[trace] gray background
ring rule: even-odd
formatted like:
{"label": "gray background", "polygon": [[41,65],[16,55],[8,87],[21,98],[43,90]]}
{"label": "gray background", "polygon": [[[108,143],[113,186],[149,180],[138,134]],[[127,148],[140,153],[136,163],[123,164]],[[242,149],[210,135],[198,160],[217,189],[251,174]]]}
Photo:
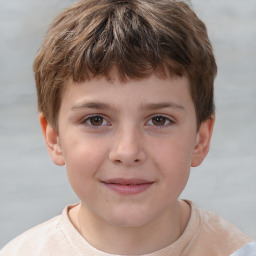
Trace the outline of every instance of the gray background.
{"label": "gray background", "polygon": [[[68,0],[0,0],[0,156],[0,248],[8,241],[25,230],[60,213],[65,205],[76,202],[77,200],[68,183],[65,172],[65,168],[54,166],[49,158],[45,148],[38,121],[36,103],[36,96],[32,70],[32,63],[36,53],[39,48],[48,25],[57,12],[74,1]],[[208,26],[209,34],[215,51],[219,69],[216,85],[217,120],[210,153],[201,167],[192,169],[190,181],[182,197],[191,199],[199,206],[216,212],[235,224],[252,237],[256,238],[256,115],[256,0],[192,0],[195,10]]]}

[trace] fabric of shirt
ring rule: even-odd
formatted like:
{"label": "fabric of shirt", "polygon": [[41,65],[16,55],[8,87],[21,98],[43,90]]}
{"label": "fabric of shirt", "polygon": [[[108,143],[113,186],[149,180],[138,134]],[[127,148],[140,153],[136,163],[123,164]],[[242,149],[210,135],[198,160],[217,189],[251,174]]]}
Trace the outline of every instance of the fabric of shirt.
{"label": "fabric of shirt", "polygon": [[[252,241],[252,239],[245,235],[237,228],[220,217],[216,214],[205,210],[199,209],[190,201],[186,201],[191,207],[191,214],[190,219],[186,228],[182,235],[173,243],[165,248],[149,254],[144,255],[148,256],[228,256]],[[0,253],[0,256],[68,256],[72,255],[105,256],[113,255],[101,251],[95,248],[86,241],[75,228],[69,219],[68,212],[72,206],[68,206],[63,210],[62,215],[56,217],[25,232],[13,240],[4,247]]]}

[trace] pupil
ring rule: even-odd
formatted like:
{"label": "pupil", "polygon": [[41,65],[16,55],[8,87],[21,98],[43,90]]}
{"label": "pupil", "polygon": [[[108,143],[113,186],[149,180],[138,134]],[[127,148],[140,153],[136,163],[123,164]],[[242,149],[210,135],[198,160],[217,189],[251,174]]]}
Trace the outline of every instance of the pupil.
{"label": "pupil", "polygon": [[90,120],[91,124],[95,126],[99,126],[100,125],[103,123],[103,118],[98,116],[94,117],[93,116]]}
{"label": "pupil", "polygon": [[153,120],[152,120],[155,125],[164,125],[165,123],[165,118],[163,117],[161,117],[157,116],[159,117],[154,117]]}

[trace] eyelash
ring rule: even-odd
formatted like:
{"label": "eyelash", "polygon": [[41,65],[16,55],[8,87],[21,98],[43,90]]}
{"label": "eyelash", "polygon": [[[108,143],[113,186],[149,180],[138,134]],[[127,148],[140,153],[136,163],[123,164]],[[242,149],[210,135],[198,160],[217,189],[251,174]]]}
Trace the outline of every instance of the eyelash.
{"label": "eyelash", "polygon": [[[86,118],[82,121],[82,124],[85,124],[91,127],[95,128],[99,128],[103,126],[111,126],[111,125],[103,116],[99,115],[93,115]],[[165,116],[161,115],[156,115],[152,117],[146,123],[146,125],[153,126],[159,128],[167,127],[168,126],[173,124],[174,122],[173,120]],[[99,120],[103,122],[98,125],[96,125],[92,124],[92,119],[95,118],[101,119]],[[161,119],[157,121],[164,121],[164,123],[159,125],[155,124],[154,123],[154,118],[156,121],[157,117],[159,119]]]}
{"label": "eyelash", "polygon": [[[85,124],[89,126],[94,128],[98,128],[104,126],[110,126],[110,124],[103,116],[99,115],[91,115],[93,116],[89,116],[82,121],[82,124]],[[93,125],[92,123],[92,119],[94,118],[97,119],[95,118],[101,119],[104,124],[102,125],[103,124],[97,125]]]}
{"label": "eyelash", "polygon": [[[156,115],[152,117],[151,117],[149,121],[147,123],[148,125],[153,126],[158,128],[162,128],[167,127],[175,123],[174,122],[172,119],[171,119],[163,115]],[[153,123],[153,119],[155,118],[159,118],[163,120],[164,122],[164,124],[157,125]],[[151,123],[151,124],[148,123],[152,122]]]}

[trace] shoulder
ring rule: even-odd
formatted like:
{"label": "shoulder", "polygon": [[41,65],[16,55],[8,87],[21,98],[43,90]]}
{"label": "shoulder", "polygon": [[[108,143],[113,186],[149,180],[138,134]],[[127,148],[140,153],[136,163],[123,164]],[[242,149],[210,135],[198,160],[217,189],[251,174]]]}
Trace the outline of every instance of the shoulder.
{"label": "shoulder", "polygon": [[48,241],[59,235],[60,230],[59,226],[60,220],[60,216],[57,216],[47,221],[28,230],[17,237],[11,241],[1,250],[0,254],[1,256],[22,255],[29,255],[29,252],[41,246]]}
{"label": "shoulder", "polygon": [[233,224],[225,220],[217,214],[213,212],[202,209],[198,209],[200,215],[202,232],[205,233],[213,234],[218,233],[219,237],[231,237],[237,241],[248,242],[252,240],[240,230]]}
{"label": "shoulder", "polygon": [[[62,255],[72,255],[72,249],[69,242],[68,233],[66,229],[73,228],[68,217],[68,209],[73,206],[68,206],[63,210],[62,214],[51,219],[28,230],[11,241],[0,251],[0,256],[14,256],[41,255],[46,256],[55,255],[53,256]],[[65,253],[68,252],[68,254]]]}
{"label": "shoulder", "polygon": [[246,235],[234,225],[225,220],[221,217],[215,213],[205,210],[196,208],[198,212],[200,219],[200,227],[197,238],[195,243],[195,247],[199,247],[204,248],[209,252],[209,251],[214,253],[207,255],[229,255],[240,248],[253,241]]}

